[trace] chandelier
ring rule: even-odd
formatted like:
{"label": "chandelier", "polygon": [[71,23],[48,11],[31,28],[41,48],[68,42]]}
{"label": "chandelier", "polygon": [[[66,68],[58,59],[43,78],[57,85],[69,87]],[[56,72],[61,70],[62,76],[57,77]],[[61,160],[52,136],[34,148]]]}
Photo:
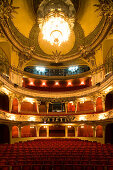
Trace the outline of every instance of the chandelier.
{"label": "chandelier", "polygon": [[73,6],[71,2],[71,4],[66,4],[65,1],[61,0],[50,0],[52,1],[48,1],[48,3],[43,2],[38,11],[38,15],[42,14],[41,15],[41,17],[38,17],[38,20],[39,26],[43,36],[43,39],[47,41],[52,45],[56,45],[59,46],[64,42],[68,41],[72,28],[73,30],[74,22],[74,15],[72,15],[72,8],[74,12],[74,8],[75,7],[71,8],[70,7],[71,11],[69,10],[68,6]]}

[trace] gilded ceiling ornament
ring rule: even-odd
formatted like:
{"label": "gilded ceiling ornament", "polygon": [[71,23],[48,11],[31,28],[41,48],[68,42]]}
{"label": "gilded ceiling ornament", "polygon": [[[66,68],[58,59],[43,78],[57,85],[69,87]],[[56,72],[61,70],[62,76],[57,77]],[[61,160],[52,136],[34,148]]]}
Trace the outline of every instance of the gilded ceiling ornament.
{"label": "gilded ceiling ornament", "polygon": [[53,54],[54,55],[50,57],[53,58],[53,59],[55,62],[56,63],[60,62],[58,61],[63,57],[59,54],[61,54],[61,50],[59,53],[56,49],[56,52],[52,52]]}
{"label": "gilded ceiling ornament", "polygon": [[20,7],[14,7],[13,4],[13,0],[0,0],[0,18],[2,21],[5,17],[5,19],[12,18],[13,18],[13,14],[11,13],[16,13],[16,11],[14,11]]}
{"label": "gilded ceiling ornament", "polygon": [[111,0],[99,0],[99,4],[97,4],[93,5],[97,7],[97,10],[96,11],[100,10],[98,11],[100,11],[100,15],[103,16],[103,15],[106,16],[112,17],[113,15],[113,1]]}
{"label": "gilded ceiling ornament", "polygon": [[22,65],[29,61],[30,59],[31,61],[31,57],[30,54],[29,56],[27,52],[27,56],[24,52],[22,53],[18,53],[19,59],[19,61],[18,68],[22,68]]}

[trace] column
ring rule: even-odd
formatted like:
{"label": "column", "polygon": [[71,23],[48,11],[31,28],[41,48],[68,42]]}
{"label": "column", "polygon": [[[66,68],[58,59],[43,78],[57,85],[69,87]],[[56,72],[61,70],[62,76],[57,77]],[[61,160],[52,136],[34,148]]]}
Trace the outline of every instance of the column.
{"label": "column", "polygon": [[9,111],[11,114],[13,102],[13,97],[11,96],[9,96]]}
{"label": "column", "polygon": [[65,126],[65,137],[68,137],[68,128],[69,127]]}
{"label": "column", "polygon": [[36,101],[36,108],[38,115],[39,113],[39,109],[40,101]]}
{"label": "column", "polygon": [[94,112],[96,112],[96,101],[93,102],[94,108]]}
{"label": "column", "polygon": [[40,126],[36,126],[36,137],[39,137],[39,132]]}
{"label": "column", "polygon": [[104,94],[102,97],[102,103],[103,113],[105,110],[105,100],[106,96]]}
{"label": "column", "polygon": [[78,137],[78,126],[75,126],[75,137]]}
{"label": "column", "polygon": [[93,137],[97,138],[96,137],[96,126],[97,125],[93,126]]}
{"label": "column", "polygon": [[77,111],[77,104],[78,104],[77,100],[74,101],[75,109],[75,114]]}
{"label": "column", "polygon": [[18,113],[21,112],[21,107],[22,101],[20,100],[18,100]]}
{"label": "column", "polygon": [[46,103],[47,111],[47,115],[49,111],[49,102]]}
{"label": "column", "polygon": [[96,103],[97,97],[96,96],[92,96],[91,99],[91,100],[93,103],[94,112],[96,112]]}
{"label": "column", "polygon": [[68,102],[65,102],[65,112],[67,115],[68,109]]}
{"label": "column", "polygon": [[18,129],[18,137],[21,138],[21,126],[19,124]]}
{"label": "column", "polygon": [[47,137],[49,137],[49,126],[47,126]]}
{"label": "column", "polygon": [[10,139],[10,144],[12,144],[12,125],[9,126]]}

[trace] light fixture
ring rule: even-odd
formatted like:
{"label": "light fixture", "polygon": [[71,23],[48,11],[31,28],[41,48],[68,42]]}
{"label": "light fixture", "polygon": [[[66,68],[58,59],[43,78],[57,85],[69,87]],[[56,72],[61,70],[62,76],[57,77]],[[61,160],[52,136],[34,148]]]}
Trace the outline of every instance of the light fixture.
{"label": "light fixture", "polygon": [[57,44],[56,45],[60,46],[62,43],[63,42],[68,41],[68,40],[70,33],[70,28],[68,22],[63,18],[61,17],[63,16],[58,16],[58,14],[53,14],[53,15],[49,17],[50,16],[46,17],[46,18],[44,23],[42,27],[42,29],[43,39],[48,41],[52,44],[51,45]]}
{"label": "light fixture", "polygon": [[30,116],[29,121],[35,121],[35,117],[31,117]]}
{"label": "light fixture", "polygon": [[71,86],[73,84],[70,82],[68,82],[68,86]]}
{"label": "light fixture", "polygon": [[83,121],[86,120],[85,115],[80,115],[79,117],[79,121]]}
{"label": "light fixture", "polygon": [[31,81],[29,84],[32,86],[35,84]]}
{"label": "light fixture", "polygon": [[15,116],[13,115],[11,115],[9,119],[11,120],[15,120]]}
{"label": "light fixture", "polygon": [[100,114],[99,116],[99,120],[104,119],[105,119],[105,118],[104,114]]}
{"label": "light fixture", "polygon": [[55,85],[59,85],[59,82],[55,82]]}
{"label": "light fixture", "polygon": [[84,125],[81,125],[81,128],[84,128]]}
{"label": "light fixture", "polygon": [[42,86],[45,86],[47,84],[44,82],[43,81]]}
{"label": "light fixture", "polygon": [[41,73],[45,72],[45,68],[44,67],[36,66],[36,70],[39,72],[43,72]]}
{"label": "light fixture", "polygon": [[72,72],[76,71],[78,68],[78,66],[71,66],[71,68],[70,66],[68,70]]}
{"label": "light fixture", "polygon": [[72,30],[74,25],[75,15],[76,12],[74,6],[70,0],[68,0],[68,2],[64,0],[45,0],[47,1],[42,1],[42,3],[40,5],[38,11],[37,9],[37,14],[39,26],[43,36],[43,39],[49,42],[50,42],[51,45],[55,45],[59,46],[64,42],[68,41],[71,31]]}
{"label": "light fixture", "polygon": [[84,85],[85,84],[84,81],[80,81],[82,82],[79,84]]}
{"label": "light fixture", "polygon": [[26,97],[23,99],[23,101],[28,102],[32,104],[36,101],[32,98]]}

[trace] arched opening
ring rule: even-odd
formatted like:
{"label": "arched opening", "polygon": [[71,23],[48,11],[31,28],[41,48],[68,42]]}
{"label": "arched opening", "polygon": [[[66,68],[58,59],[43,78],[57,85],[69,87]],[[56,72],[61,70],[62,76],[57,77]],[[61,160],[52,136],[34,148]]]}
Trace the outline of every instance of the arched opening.
{"label": "arched opening", "polygon": [[106,127],[105,134],[105,143],[109,143],[113,144],[113,122],[112,124],[108,124]]}
{"label": "arched opening", "polygon": [[113,109],[113,91],[111,92],[106,95],[105,106],[105,110],[107,111]]}
{"label": "arched opening", "polygon": [[68,137],[75,137],[75,128],[72,126],[68,126]]}
{"label": "arched opening", "polygon": [[68,105],[68,112],[75,112],[75,106],[73,102],[69,102]]}
{"label": "arched opening", "polygon": [[46,103],[45,102],[41,102],[39,109],[40,112],[47,112],[46,105]]}
{"label": "arched opening", "polygon": [[39,133],[39,137],[47,137],[47,126],[42,126],[41,128],[40,126]]}
{"label": "arched opening", "polygon": [[21,107],[21,111],[24,112],[36,112],[37,111],[36,108],[36,103],[24,102],[22,102]]}
{"label": "arched opening", "polygon": [[94,107],[92,102],[91,101],[87,101],[82,103],[78,102],[77,108],[77,112],[81,112],[79,113],[84,112],[93,112],[94,111]]}
{"label": "arched opening", "polygon": [[98,97],[96,101],[96,112],[102,112],[103,110],[102,105],[102,101],[101,97]]}
{"label": "arched opening", "polygon": [[12,138],[17,138],[18,136],[18,127],[17,126],[13,126],[12,129]]}
{"label": "arched opening", "polygon": [[78,127],[78,137],[93,137],[93,127],[90,125],[82,125]]}
{"label": "arched opening", "polygon": [[27,137],[36,137],[36,127],[34,126],[27,125],[29,126],[23,126],[21,129],[21,137],[24,137],[22,138]]}
{"label": "arched opening", "polygon": [[0,109],[2,110],[9,111],[9,99],[7,95],[5,94],[0,93]]}
{"label": "arched opening", "polygon": [[101,138],[103,137],[103,127],[100,125],[99,124],[96,128],[96,137]]}
{"label": "arched opening", "polygon": [[17,113],[18,111],[18,101],[15,97],[15,99],[13,99],[13,103],[12,108],[13,113]]}
{"label": "arched opening", "polygon": [[50,126],[49,129],[49,136],[52,137],[65,137],[65,126],[56,125],[54,126]]}
{"label": "arched opening", "polygon": [[0,144],[7,143],[9,144],[10,143],[10,139],[9,128],[7,125],[1,124],[0,125]]}

